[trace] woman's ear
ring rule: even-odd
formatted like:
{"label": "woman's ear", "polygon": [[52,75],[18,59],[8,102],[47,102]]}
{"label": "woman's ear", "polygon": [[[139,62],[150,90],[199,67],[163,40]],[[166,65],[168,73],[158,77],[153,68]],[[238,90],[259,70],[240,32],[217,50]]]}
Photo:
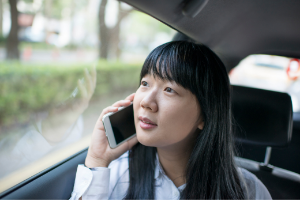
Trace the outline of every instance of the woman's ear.
{"label": "woman's ear", "polygon": [[204,120],[202,118],[198,126],[198,128],[201,130],[203,130],[204,124]]}

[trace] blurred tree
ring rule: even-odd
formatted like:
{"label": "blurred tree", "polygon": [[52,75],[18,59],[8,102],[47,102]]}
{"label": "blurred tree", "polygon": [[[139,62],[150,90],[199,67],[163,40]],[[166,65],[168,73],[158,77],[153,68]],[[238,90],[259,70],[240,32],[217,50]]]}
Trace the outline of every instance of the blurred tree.
{"label": "blurred tree", "polygon": [[3,32],[3,28],[2,30],[3,26],[3,4],[2,0],[0,2],[0,37],[2,37]]}
{"label": "blurred tree", "polygon": [[100,39],[99,48],[99,57],[105,59],[107,59],[108,53],[108,49],[109,45],[108,36],[109,28],[106,26],[105,21],[105,9],[107,4],[107,0],[101,0],[100,6],[99,9],[98,18],[99,16],[99,41]]}
{"label": "blurred tree", "polygon": [[119,47],[120,37],[120,26],[123,19],[126,18],[133,9],[123,9],[120,2],[117,3],[119,3],[118,8],[118,18],[116,23],[114,27],[110,28],[105,24],[105,14],[106,10],[107,0],[101,0],[101,2],[99,8],[98,16],[99,24],[99,35],[98,37],[100,41],[99,46],[99,58],[103,59],[107,59],[108,57],[109,52],[111,52],[115,55],[117,59],[119,59],[121,52]]}
{"label": "blurred tree", "polygon": [[9,34],[7,38],[6,49],[6,59],[10,60],[15,59],[19,59],[20,55],[18,47],[19,46],[18,31],[19,30],[18,19],[17,0],[9,0],[10,9],[11,21],[11,26]]}

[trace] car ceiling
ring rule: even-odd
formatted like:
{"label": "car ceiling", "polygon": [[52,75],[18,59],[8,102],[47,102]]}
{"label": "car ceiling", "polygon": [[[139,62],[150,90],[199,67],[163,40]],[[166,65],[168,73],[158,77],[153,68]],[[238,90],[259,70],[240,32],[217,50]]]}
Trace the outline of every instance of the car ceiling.
{"label": "car ceiling", "polygon": [[264,54],[279,55],[300,58],[300,0],[253,0],[249,1],[233,0],[209,0],[203,9],[194,18],[188,17],[182,14],[183,6],[189,3],[202,0],[190,0],[186,1],[180,0],[125,0],[123,1],[142,11],[154,17],[196,41],[206,45],[216,52],[223,61],[228,71],[236,66],[240,60],[251,54]]}

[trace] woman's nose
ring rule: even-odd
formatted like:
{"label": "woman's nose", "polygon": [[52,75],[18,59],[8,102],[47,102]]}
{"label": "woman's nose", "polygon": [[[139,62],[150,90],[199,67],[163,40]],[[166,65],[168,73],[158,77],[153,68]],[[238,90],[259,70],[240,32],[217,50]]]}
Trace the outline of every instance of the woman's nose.
{"label": "woman's nose", "polygon": [[140,101],[140,106],[143,108],[148,110],[152,112],[157,112],[158,110],[158,106],[156,100],[155,94],[151,93],[147,95],[142,99],[141,103]]}

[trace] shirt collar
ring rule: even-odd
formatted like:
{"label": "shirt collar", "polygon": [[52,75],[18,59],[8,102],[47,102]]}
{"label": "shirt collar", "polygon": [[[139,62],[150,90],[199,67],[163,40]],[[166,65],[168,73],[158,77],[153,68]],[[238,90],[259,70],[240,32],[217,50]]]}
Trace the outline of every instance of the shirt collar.
{"label": "shirt collar", "polygon": [[[166,175],[160,163],[159,158],[157,152],[156,154],[156,158],[155,173],[155,180],[159,178],[161,176],[166,176]],[[186,184],[184,184],[179,187],[177,188],[181,191],[185,188]]]}
{"label": "shirt collar", "polygon": [[155,173],[155,179],[156,179],[161,175],[165,175],[165,173],[160,163],[159,158],[157,152],[156,154],[156,158]]}

